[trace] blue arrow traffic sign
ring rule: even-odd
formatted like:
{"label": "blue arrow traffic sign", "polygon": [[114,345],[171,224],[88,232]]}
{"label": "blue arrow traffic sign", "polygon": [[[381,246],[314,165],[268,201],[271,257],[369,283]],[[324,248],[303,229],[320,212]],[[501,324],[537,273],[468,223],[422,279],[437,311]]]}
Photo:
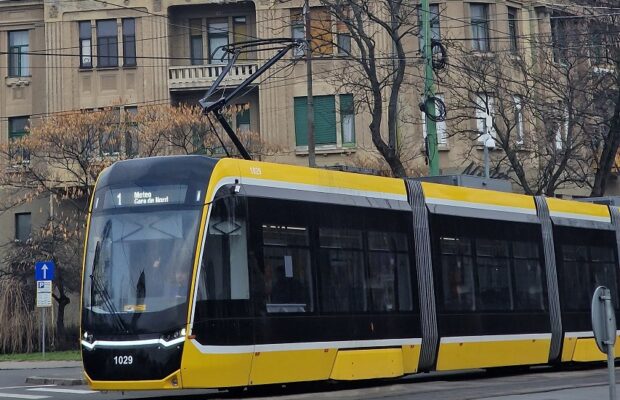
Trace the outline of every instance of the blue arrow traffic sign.
{"label": "blue arrow traffic sign", "polygon": [[35,281],[53,280],[54,278],[55,265],[53,261],[39,261],[35,263]]}

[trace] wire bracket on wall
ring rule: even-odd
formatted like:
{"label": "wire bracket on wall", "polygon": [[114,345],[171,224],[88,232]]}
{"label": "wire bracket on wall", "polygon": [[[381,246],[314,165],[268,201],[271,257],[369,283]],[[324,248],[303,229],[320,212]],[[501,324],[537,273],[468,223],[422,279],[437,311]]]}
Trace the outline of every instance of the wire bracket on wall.
{"label": "wire bracket on wall", "polygon": [[440,40],[433,39],[431,42],[432,65],[433,71],[438,71],[444,69],[446,65],[447,57],[447,52],[446,47],[442,44]]}
{"label": "wire bracket on wall", "polygon": [[[430,96],[420,102],[419,107],[421,111],[427,115],[429,119],[435,122],[442,122],[446,120],[447,114],[446,106],[442,99],[434,96]],[[435,107],[435,114],[430,113],[428,105],[433,103],[434,101]]]}

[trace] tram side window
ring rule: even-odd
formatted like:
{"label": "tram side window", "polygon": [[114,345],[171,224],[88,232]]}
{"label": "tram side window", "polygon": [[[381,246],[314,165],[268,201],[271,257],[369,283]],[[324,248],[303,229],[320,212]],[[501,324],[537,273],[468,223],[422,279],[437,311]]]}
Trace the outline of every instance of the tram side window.
{"label": "tram side window", "polygon": [[246,222],[246,202],[243,197],[227,195],[213,203],[206,239],[202,262],[201,280],[198,296],[205,300],[249,300],[249,287]]}
{"label": "tram side window", "polygon": [[595,287],[602,286],[606,286],[611,292],[613,300],[617,308],[618,302],[618,297],[616,271],[614,259],[614,252],[611,247],[593,246],[590,249],[591,266],[594,284]]}
{"label": "tram side window", "polygon": [[533,224],[511,223],[508,230],[505,222],[459,217],[435,215],[433,219],[433,230],[439,234],[438,242],[441,265],[440,271],[443,306],[446,311],[477,311],[544,310],[546,306],[544,291],[544,277],[542,270],[538,243],[532,239],[539,235],[539,227]]}
{"label": "tram side window", "polygon": [[559,259],[562,266],[559,277],[562,288],[563,302],[567,311],[584,311],[589,309],[592,294],[597,286],[605,286],[610,289],[615,306],[618,307],[618,286],[616,269],[615,242],[613,231],[602,231],[580,228],[556,227],[557,240],[562,244],[555,247],[560,249]]}
{"label": "tram side window", "polygon": [[366,295],[366,283],[364,267],[362,240],[362,231],[358,229],[320,227],[319,232],[320,256],[320,291],[321,309],[326,312],[368,311],[368,307]]}
{"label": "tram side window", "polygon": [[266,309],[268,313],[285,312],[309,312],[313,310],[312,291],[312,280],[310,264],[309,235],[307,226],[293,226],[269,224],[263,224],[262,227],[265,288],[267,300]]}
{"label": "tram side window", "polygon": [[410,286],[409,259],[406,233],[368,231],[368,286],[370,298],[370,310],[375,311],[393,311],[397,309],[397,299],[398,301],[398,309],[405,311],[413,309]]}
{"label": "tram side window", "polygon": [[523,310],[540,310],[545,309],[545,301],[543,293],[543,282],[539,251],[538,245],[534,242],[519,241],[512,243],[513,250],[514,266],[515,287],[516,291],[515,296],[515,308]]}
{"label": "tram side window", "polygon": [[258,315],[276,313],[295,313],[310,312],[314,311],[313,285],[310,252],[310,231],[308,221],[308,206],[302,202],[271,199],[249,198],[249,213],[251,221],[251,232],[250,267],[252,291],[251,297]]}
{"label": "tram side window", "polygon": [[562,245],[563,265],[563,273],[565,277],[563,280],[564,291],[567,302],[566,307],[570,310],[583,310],[587,309],[590,295],[590,288],[593,286],[590,280],[589,268],[587,260],[587,246],[580,246]]}
{"label": "tram side window", "polygon": [[513,309],[512,297],[512,287],[508,246],[508,242],[504,240],[478,239],[476,241],[478,286],[479,290],[478,305],[478,310],[508,310]]}
{"label": "tram side window", "polygon": [[475,300],[475,293],[473,263],[471,244],[471,240],[467,238],[449,237],[440,237],[442,272],[444,305],[447,310],[474,310]]}

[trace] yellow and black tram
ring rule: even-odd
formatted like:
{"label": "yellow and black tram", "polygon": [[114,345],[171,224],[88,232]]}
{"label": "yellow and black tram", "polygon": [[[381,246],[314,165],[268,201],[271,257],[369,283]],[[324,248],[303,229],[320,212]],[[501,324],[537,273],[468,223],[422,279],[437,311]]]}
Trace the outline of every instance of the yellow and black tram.
{"label": "yellow and black tram", "polygon": [[178,156],[119,161],[101,173],[92,198],[84,261],[81,326],[81,346],[85,373],[92,387],[103,390],[220,388],[302,381],[373,379],[428,371],[602,360],[605,356],[596,349],[589,321],[590,296],[597,284],[608,286],[618,307],[618,252],[620,215],[616,207],[307,168],[233,159],[217,160],[201,156]]}

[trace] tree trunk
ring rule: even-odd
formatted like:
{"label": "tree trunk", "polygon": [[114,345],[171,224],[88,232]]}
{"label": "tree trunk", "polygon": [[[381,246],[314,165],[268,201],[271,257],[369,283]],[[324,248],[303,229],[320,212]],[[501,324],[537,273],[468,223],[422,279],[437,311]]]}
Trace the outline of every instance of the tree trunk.
{"label": "tree trunk", "polygon": [[60,291],[60,295],[54,297],[58,304],[58,310],[56,320],[56,334],[57,350],[63,350],[70,346],[68,338],[66,337],[64,319],[65,311],[65,307],[70,303],[70,299],[66,295],[64,291]]}

